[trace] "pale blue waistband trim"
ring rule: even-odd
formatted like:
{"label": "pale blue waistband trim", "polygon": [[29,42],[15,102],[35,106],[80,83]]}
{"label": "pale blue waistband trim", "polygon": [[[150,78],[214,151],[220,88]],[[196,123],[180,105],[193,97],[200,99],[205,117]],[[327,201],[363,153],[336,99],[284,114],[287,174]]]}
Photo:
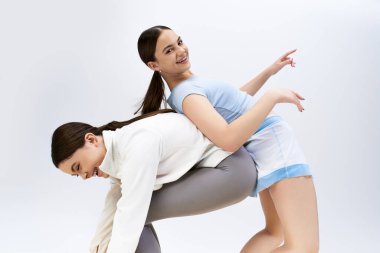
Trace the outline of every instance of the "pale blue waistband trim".
{"label": "pale blue waistband trim", "polygon": [[270,125],[271,125],[278,122],[282,120],[283,119],[279,116],[270,116],[268,117],[267,117],[259,127],[258,129],[255,133],[255,134],[259,132]]}
{"label": "pale blue waistband trim", "polygon": [[256,197],[259,192],[282,180],[283,179],[296,177],[303,176],[310,176],[311,172],[310,168],[308,164],[296,164],[294,165],[293,165],[278,169],[270,174],[258,179],[257,185],[255,190],[252,192],[251,196]]}

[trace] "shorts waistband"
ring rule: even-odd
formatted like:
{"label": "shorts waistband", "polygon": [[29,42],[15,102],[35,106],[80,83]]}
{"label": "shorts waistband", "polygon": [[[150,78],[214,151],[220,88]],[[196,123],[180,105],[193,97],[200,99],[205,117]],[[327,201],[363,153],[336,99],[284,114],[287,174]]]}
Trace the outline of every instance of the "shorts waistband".
{"label": "shorts waistband", "polygon": [[275,115],[271,116],[268,116],[259,127],[257,131],[256,130],[255,134],[259,132],[269,126],[276,123],[281,121],[282,120],[281,116]]}

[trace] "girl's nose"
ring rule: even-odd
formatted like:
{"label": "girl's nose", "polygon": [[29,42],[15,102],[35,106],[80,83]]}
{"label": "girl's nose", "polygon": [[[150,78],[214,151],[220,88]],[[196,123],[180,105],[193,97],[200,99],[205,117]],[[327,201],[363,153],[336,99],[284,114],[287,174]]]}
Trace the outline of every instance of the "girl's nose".
{"label": "girl's nose", "polygon": [[79,175],[81,176],[83,180],[86,180],[88,177],[88,172],[84,172]]}
{"label": "girl's nose", "polygon": [[180,52],[181,54],[185,52],[186,50],[182,47],[180,46],[179,45],[177,50],[179,54]]}

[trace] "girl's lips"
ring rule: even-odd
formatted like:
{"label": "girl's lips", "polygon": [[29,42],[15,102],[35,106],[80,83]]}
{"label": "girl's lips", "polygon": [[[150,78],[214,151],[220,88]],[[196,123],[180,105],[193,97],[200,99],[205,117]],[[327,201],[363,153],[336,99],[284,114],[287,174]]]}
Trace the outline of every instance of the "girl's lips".
{"label": "girl's lips", "polygon": [[103,172],[97,167],[95,168],[94,169],[94,170],[92,174],[92,176],[99,177],[101,176]]}
{"label": "girl's lips", "polygon": [[188,57],[185,57],[183,58],[176,62],[179,64],[187,63],[188,61]]}

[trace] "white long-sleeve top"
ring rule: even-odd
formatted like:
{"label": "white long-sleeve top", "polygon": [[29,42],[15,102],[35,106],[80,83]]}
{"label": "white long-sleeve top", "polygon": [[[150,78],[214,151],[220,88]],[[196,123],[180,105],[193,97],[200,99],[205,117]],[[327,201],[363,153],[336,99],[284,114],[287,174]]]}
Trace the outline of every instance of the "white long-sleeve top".
{"label": "white long-sleeve top", "polygon": [[175,181],[191,169],[197,163],[201,166],[214,167],[230,154],[217,147],[200,132],[185,116],[174,113],[161,114],[138,121],[115,131],[103,131],[103,137],[107,153],[99,168],[111,176],[111,188],[107,195],[103,212],[90,248],[90,253],[134,253],[137,247],[140,235],[144,226],[153,190],[161,188],[163,184]]}

